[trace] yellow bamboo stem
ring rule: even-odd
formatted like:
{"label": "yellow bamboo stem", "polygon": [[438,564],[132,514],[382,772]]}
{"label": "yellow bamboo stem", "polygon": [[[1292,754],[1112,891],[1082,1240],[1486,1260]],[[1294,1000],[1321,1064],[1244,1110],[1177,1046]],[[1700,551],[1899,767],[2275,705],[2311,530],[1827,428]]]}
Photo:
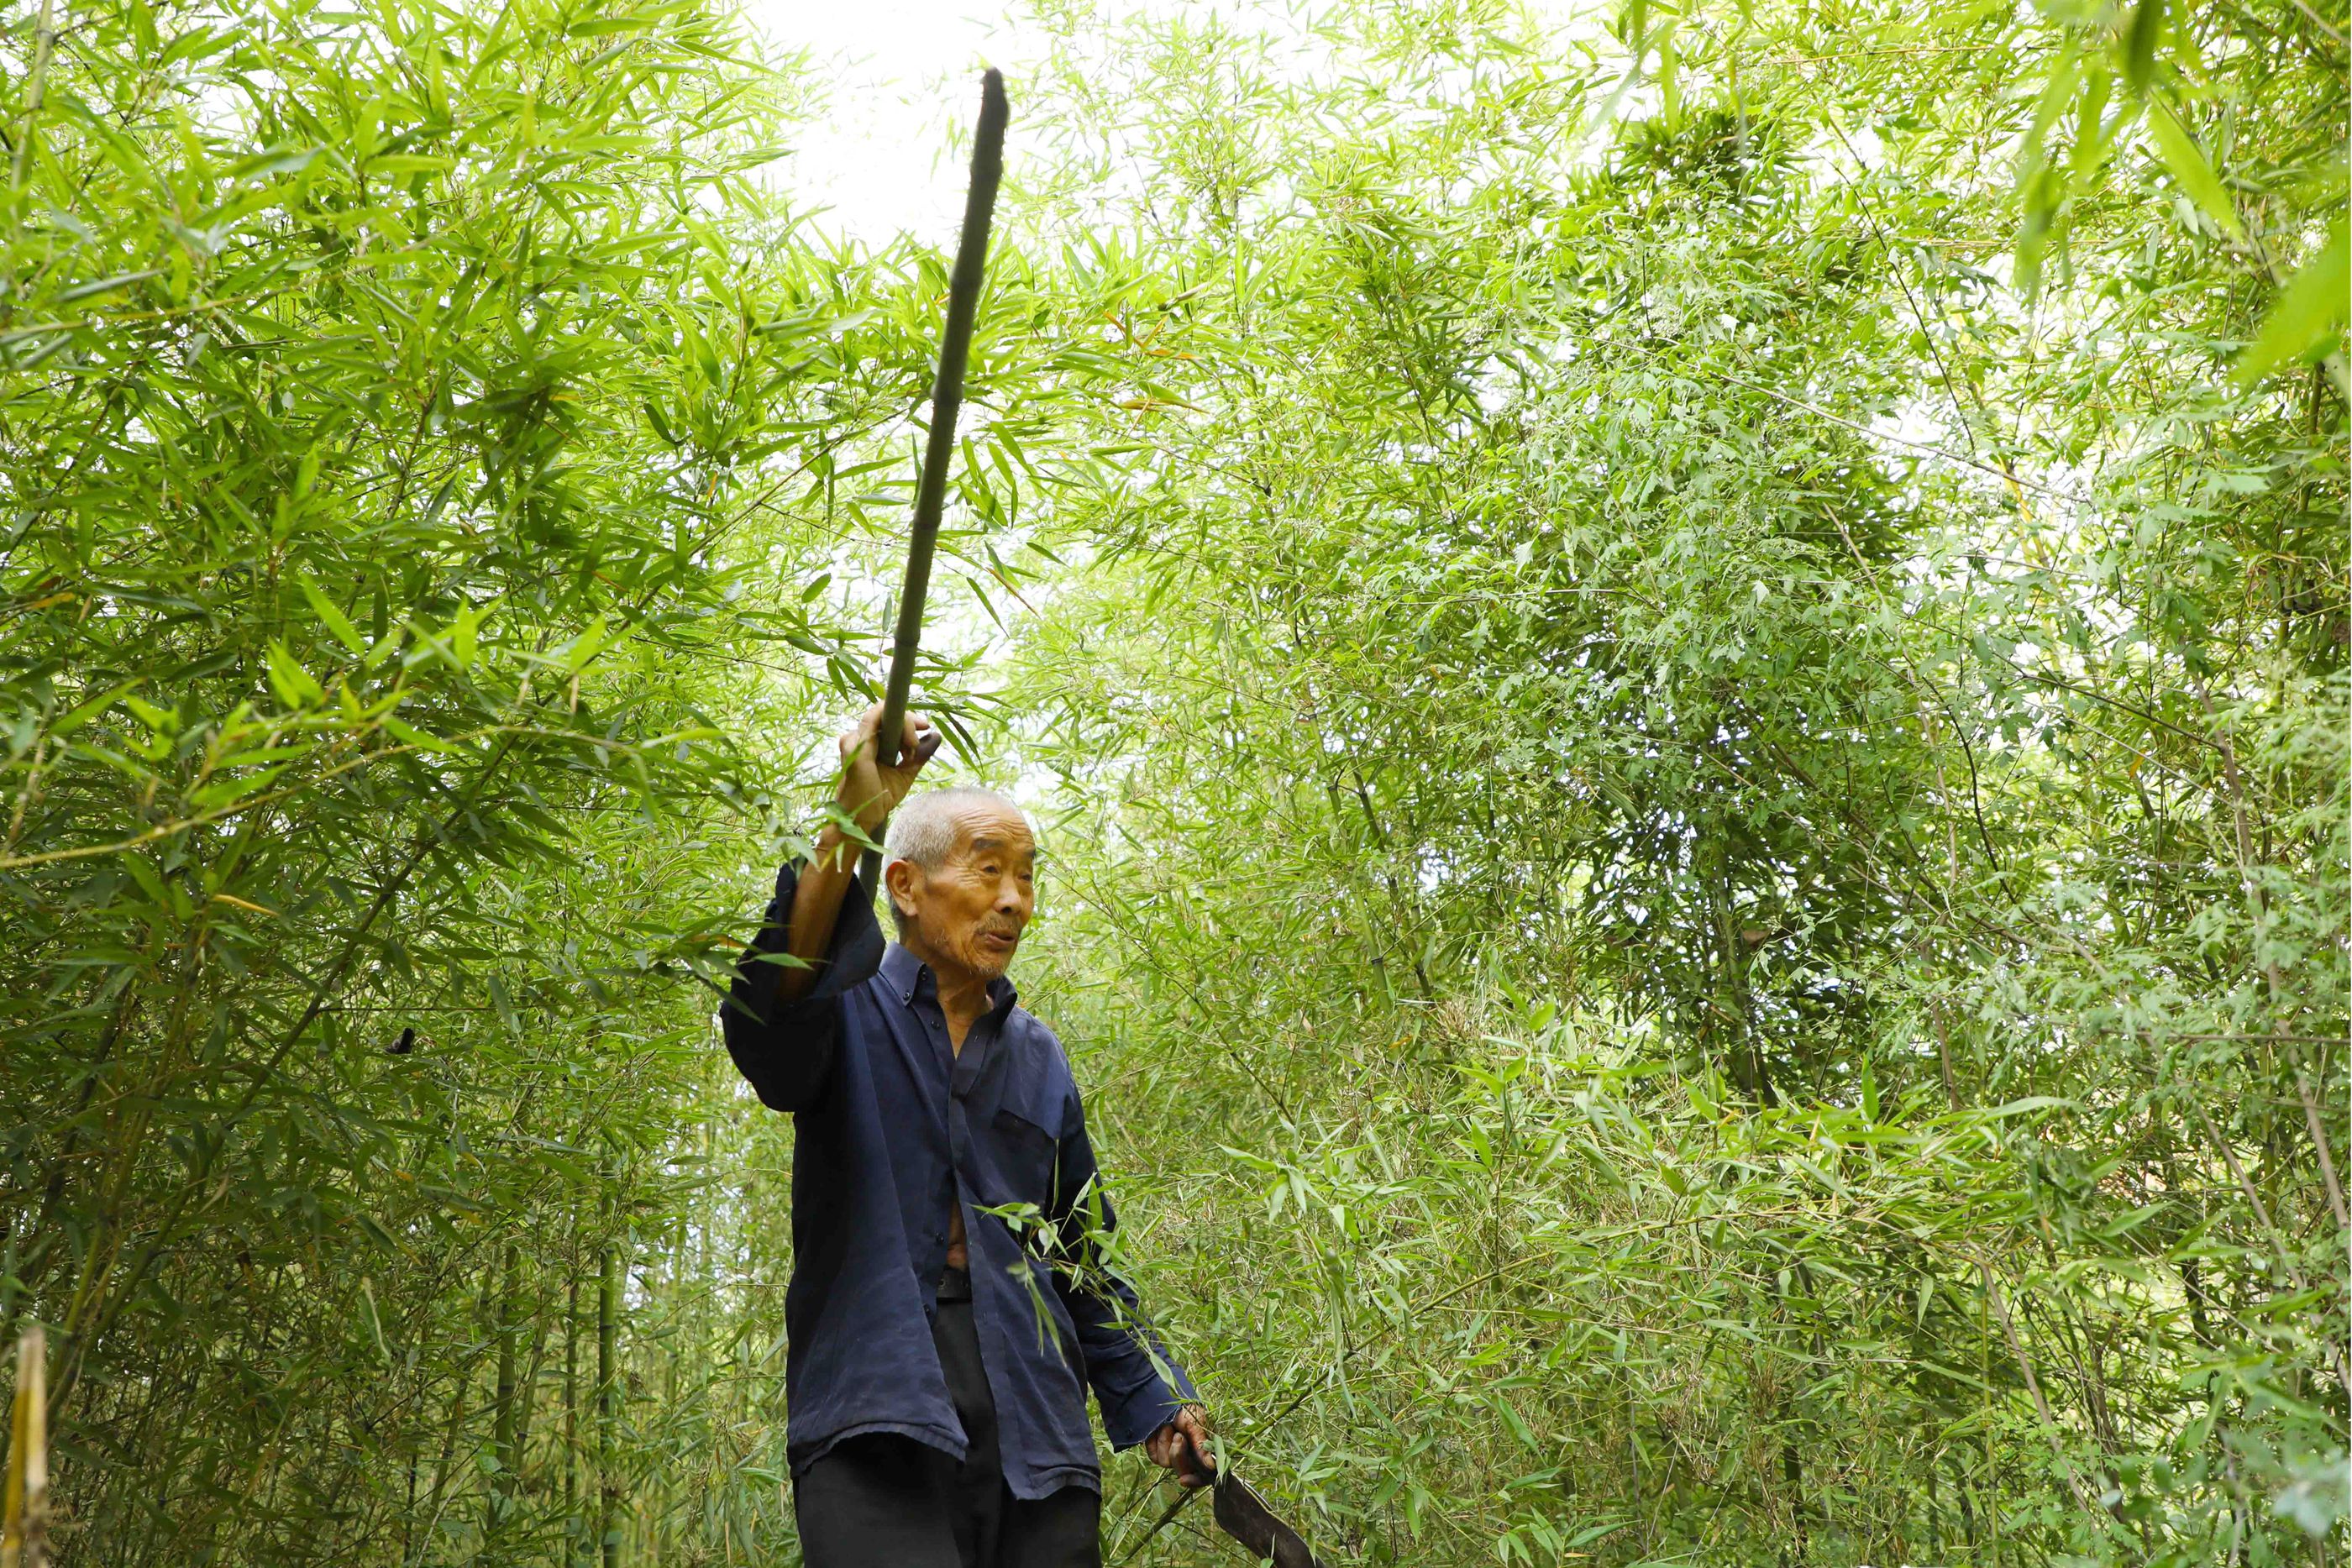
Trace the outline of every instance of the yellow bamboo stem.
{"label": "yellow bamboo stem", "polygon": [[44,1332],[38,1325],[27,1328],[20,1339],[17,1358],[18,1374],[12,1413],[10,1455],[5,1497],[5,1522],[0,1522],[0,1568],[47,1568],[47,1493]]}

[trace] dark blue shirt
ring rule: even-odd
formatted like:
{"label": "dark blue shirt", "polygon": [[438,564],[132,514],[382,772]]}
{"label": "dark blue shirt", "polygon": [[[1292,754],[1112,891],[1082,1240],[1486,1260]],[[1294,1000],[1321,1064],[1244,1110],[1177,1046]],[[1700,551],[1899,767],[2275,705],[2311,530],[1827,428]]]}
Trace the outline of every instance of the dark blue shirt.
{"label": "dark blue shirt", "polygon": [[1100,1243],[1116,1224],[1085,1128],[1081,1100],[1060,1043],[1000,978],[989,990],[993,1005],[952,1051],[931,972],[901,946],[884,943],[866,891],[852,889],[815,984],[803,1000],[780,1004],[775,995],[797,874],[783,869],[762,930],[740,966],[722,1026],[730,1056],[764,1104],[796,1116],[793,1196],[794,1267],[786,1299],[788,1452],[795,1474],[845,1437],[896,1432],[961,1458],[966,1445],[929,1333],[953,1204],[962,1205],[978,1340],[997,1412],[1004,1479],[1016,1498],[1037,1499],[1068,1484],[1099,1487],[1084,1388],[1091,1384],[1114,1448],[1141,1443],[1194,1395],[1142,1318],[1133,1290],[1106,1268]]}

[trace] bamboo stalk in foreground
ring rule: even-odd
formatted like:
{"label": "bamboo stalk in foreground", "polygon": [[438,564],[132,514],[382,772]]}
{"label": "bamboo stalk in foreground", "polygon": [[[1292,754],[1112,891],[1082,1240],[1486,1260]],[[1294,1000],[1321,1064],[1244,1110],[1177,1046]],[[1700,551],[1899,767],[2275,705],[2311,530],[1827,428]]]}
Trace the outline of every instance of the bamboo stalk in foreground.
{"label": "bamboo stalk in foreground", "polygon": [[47,1465],[45,1335],[37,1324],[25,1330],[17,1351],[17,1377],[12,1416],[10,1454],[5,1500],[5,1519],[0,1521],[0,1568],[47,1568],[48,1507]]}

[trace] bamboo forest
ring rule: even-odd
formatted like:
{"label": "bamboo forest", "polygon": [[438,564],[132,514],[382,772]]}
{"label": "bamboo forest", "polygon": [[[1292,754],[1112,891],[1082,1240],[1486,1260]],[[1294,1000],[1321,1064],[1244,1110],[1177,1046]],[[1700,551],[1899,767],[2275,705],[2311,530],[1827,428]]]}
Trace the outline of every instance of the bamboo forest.
{"label": "bamboo forest", "polygon": [[[922,782],[985,786],[1025,808],[1040,854],[1019,999],[1061,1040],[1118,1218],[1116,1256],[1233,1466],[1326,1566],[2347,1564],[2352,1153],[2352,580],[2347,555],[2346,0],[1030,0],[1011,15],[1032,47],[910,89],[943,104],[929,181],[961,203],[982,68],[1001,65],[1012,110],[910,699],[945,739]],[[796,1118],[763,1105],[720,1038],[730,987],[779,876],[842,819],[840,735],[883,695],[956,254],[954,222],[860,234],[793,180],[794,152],[840,113],[830,56],[719,0],[9,0],[0,51],[0,1387],[20,1390],[8,1444],[10,1567],[719,1568],[803,1563],[785,1409]],[[1145,1568],[1248,1561],[1175,1476],[1097,1426],[1100,1562]]]}

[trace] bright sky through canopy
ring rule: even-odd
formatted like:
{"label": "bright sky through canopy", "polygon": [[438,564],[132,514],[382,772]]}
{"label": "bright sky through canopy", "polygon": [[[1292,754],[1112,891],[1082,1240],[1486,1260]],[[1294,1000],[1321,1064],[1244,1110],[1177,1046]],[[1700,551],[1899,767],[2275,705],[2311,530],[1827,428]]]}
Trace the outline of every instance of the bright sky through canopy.
{"label": "bright sky through canopy", "polygon": [[[826,112],[803,127],[783,178],[827,212],[824,225],[876,246],[904,230],[937,246],[951,245],[961,215],[966,176],[959,160],[945,160],[950,123],[967,123],[977,114],[980,74],[989,65],[1004,69],[1014,89],[1013,119],[1017,143],[1023,66],[1046,55],[1046,29],[1027,22],[1018,7],[978,0],[866,0],[839,4],[805,0],[740,0],[742,14],[783,52],[805,48],[823,88]],[[1101,7],[1099,21],[1142,14],[1204,19],[1217,15],[1253,26],[1266,26],[1286,13],[1232,0],[1129,0]],[[1527,8],[1549,29],[1563,28],[1581,6],[1577,0],[1532,0]],[[1289,25],[1302,26],[1305,13],[1292,12]]]}
{"label": "bright sky through canopy", "polygon": [[810,199],[829,208],[825,225],[877,246],[904,229],[941,246],[951,244],[961,212],[965,171],[945,158],[951,116],[970,120],[978,113],[980,73],[986,66],[1014,67],[1043,42],[985,0],[858,0],[853,4],[818,4],[812,0],[743,0],[743,14],[783,51],[804,48],[825,88],[826,114],[804,127],[784,177]]}

